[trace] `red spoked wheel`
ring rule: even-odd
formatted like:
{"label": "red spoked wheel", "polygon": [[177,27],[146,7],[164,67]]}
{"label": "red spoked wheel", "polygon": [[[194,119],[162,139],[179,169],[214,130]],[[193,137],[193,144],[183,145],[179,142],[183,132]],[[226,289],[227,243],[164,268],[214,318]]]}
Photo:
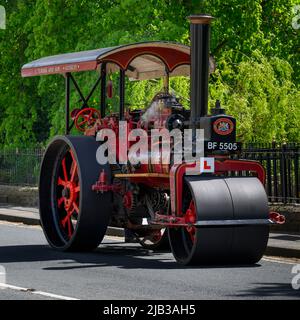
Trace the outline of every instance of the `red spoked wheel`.
{"label": "red spoked wheel", "polygon": [[79,209],[80,189],[79,179],[78,172],[78,165],[72,150],[68,150],[62,160],[59,168],[59,172],[57,180],[57,203],[59,218],[59,223],[62,230],[63,235],[69,240],[72,236],[78,220]]}
{"label": "red spoked wheel", "polygon": [[93,127],[97,120],[100,120],[101,118],[100,112],[96,109],[92,108],[85,108],[76,114],[75,121],[75,125],[78,130],[82,132],[86,131],[88,129]]}
{"label": "red spoked wheel", "polygon": [[106,232],[112,210],[112,196],[110,192],[102,193],[97,193],[92,190],[92,185],[98,180],[99,172],[105,171],[108,181],[112,178],[109,165],[100,165],[96,159],[96,153],[99,146],[94,137],[80,136],[59,136],[54,138],[47,148],[42,162],[41,169],[39,187],[39,200],[40,220],[45,235],[50,245],[55,248],[61,250],[83,251],[92,250],[100,244]]}

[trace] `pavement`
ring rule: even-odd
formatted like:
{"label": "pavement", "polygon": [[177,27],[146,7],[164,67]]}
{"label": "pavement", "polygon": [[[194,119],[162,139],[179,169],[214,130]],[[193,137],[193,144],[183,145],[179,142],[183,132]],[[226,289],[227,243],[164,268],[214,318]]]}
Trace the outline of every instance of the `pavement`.
{"label": "pavement", "polygon": [[119,237],[106,236],[96,251],[88,253],[75,253],[55,251],[49,247],[40,227],[15,223],[0,221],[0,271],[7,277],[0,279],[0,300],[21,300],[36,299],[67,300],[75,299],[96,300],[134,300],[153,299],[169,301],[175,299],[181,300],[216,299],[249,299],[254,300],[300,299],[300,290],[295,288],[297,284],[297,276],[294,272],[298,262],[286,259],[264,258],[255,265],[214,266],[188,267],[177,264],[170,252],[156,252],[146,250],[136,243],[127,244]]}
{"label": "pavement", "polygon": [[[267,249],[265,255],[271,256],[275,256],[291,258],[296,258],[300,259],[300,234],[286,233],[270,233]],[[21,207],[4,205],[0,206],[0,220],[8,221],[11,222],[22,223],[30,225],[39,225],[39,216],[38,209],[36,208]],[[123,229],[109,227],[107,231],[107,235],[112,236],[123,237],[124,233]]]}

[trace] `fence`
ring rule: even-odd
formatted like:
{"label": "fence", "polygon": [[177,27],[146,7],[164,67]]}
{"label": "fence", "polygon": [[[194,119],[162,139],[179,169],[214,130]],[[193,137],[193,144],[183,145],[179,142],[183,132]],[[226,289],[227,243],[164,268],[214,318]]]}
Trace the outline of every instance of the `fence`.
{"label": "fence", "polygon": [[38,180],[40,165],[42,159],[43,151],[42,149],[16,149],[12,150],[0,150],[0,184],[16,185],[25,186],[35,186],[38,184]]}
{"label": "fence", "polygon": [[287,203],[300,203],[299,174],[299,165],[300,143],[291,143],[278,145],[274,142],[270,144],[246,144],[243,149],[241,157],[245,159],[257,160],[263,165],[266,171],[266,190],[270,202]]}
{"label": "fence", "polygon": [[[256,160],[262,163],[266,170],[266,189],[270,202],[287,203],[300,203],[299,176],[299,163],[300,143],[294,143],[279,145],[275,143],[269,144],[262,144],[254,143],[252,144],[245,144],[240,157],[245,159]],[[18,149],[7,151],[0,151],[0,184],[18,185],[27,186],[36,186],[38,182],[39,170],[43,153],[43,149],[27,149],[23,150]]]}

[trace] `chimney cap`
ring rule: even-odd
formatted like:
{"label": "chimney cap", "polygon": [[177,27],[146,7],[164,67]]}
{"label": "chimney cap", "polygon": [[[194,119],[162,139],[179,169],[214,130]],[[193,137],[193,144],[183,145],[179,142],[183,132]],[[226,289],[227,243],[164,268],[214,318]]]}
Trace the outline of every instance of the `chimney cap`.
{"label": "chimney cap", "polygon": [[210,24],[212,20],[215,18],[211,16],[206,14],[201,14],[197,15],[191,15],[188,17],[191,23],[194,24]]}

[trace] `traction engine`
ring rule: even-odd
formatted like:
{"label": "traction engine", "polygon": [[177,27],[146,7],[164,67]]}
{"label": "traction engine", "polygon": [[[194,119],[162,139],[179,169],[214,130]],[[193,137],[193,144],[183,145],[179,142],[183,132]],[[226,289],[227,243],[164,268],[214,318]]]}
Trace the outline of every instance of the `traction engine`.
{"label": "traction engine", "polygon": [[[41,223],[46,237],[51,246],[60,250],[93,250],[101,243],[108,226],[124,228],[144,247],[150,249],[170,249],[178,262],[187,265],[196,264],[246,264],[255,263],[261,259],[267,244],[270,224],[284,223],[284,217],[269,211],[266,193],[264,189],[265,170],[258,162],[232,158],[241,151],[241,145],[236,140],[236,120],[225,113],[218,100],[208,115],[209,43],[211,16],[203,15],[191,16],[191,48],[177,44],[164,42],[136,44],[103,49],[96,51],[62,55],[36,61],[23,67],[22,74],[28,76],[59,73],[64,75],[66,80],[66,135],[56,137],[50,142],[42,161],[39,189],[39,203]],[[194,155],[198,137],[195,132],[198,128],[204,130],[203,154],[201,158],[191,161],[183,154],[180,162],[175,161],[177,147],[175,142],[171,143],[167,161],[165,161],[162,142],[159,138],[156,142],[155,162],[150,152],[151,134],[156,130],[180,132],[184,138],[186,129],[190,129],[191,154]],[[136,80],[146,79],[151,75],[154,79],[161,75],[165,77],[165,89],[154,97],[149,107],[144,110],[125,110],[125,75]],[[168,91],[169,76],[187,74],[191,76],[191,109],[185,108],[176,97]],[[106,114],[107,72],[119,68],[120,109],[118,113]],[[99,78],[88,97],[84,97],[72,73],[95,69],[100,71]],[[128,150],[137,142],[127,138],[135,128],[146,133],[146,148],[127,159]],[[70,89],[72,82],[83,102],[83,107],[70,112]],[[88,107],[89,99],[99,84],[101,91],[100,110]],[[116,153],[116,162],[101,163],[97,155],[106,145],[108,158],[113,149]],[[103,128],[112,131],[117,139],[109,141],[103,137]],[[85,134],[78,136],[68,134],[73,126]],[[140,160],[147,157],[146,163]]]}

